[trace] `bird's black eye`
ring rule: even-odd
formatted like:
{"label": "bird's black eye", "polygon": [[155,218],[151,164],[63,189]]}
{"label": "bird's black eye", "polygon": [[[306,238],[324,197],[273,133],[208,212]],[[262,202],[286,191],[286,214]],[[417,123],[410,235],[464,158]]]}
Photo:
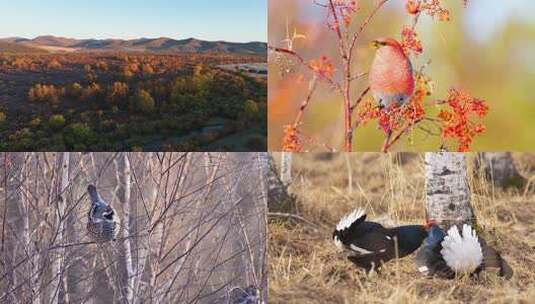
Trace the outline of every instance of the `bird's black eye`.
{"label": "bird's black eye", "polygon": [[113,210],[109,210],[109,212],[105,213],[104,212],[104,217],[109,220],[112,220],[114,215],[114,214]]}
{"label": "bird's black eye", "polygon": [[403,97],[399,97],[399,101],[402,102],[403,102],[404,98]]}

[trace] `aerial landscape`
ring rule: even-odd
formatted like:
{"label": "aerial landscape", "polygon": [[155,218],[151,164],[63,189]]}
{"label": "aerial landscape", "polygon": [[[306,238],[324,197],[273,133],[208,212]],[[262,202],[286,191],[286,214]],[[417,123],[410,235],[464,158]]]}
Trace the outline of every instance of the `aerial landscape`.
{"label": "aerial landscape", "polygon": [[[63,21],[55,27],[51,17],[45,18],[50,23],[42,29],[17,27],[0,31],[0,150],[19,151],[62,151],[66,150],[89,151],[265,151],[267,146],[267,93],[266,42],[251,42],[257,37],[247,38],[219,35],[209,36],[190,30],[179,36],[197,38],[175,38],[160,27],[152,31],[136,29],[109,34],[86,34],[96,30],[87,27],[107,26],[113,30],[120,6],[111,9],[100,25],[72,25],[78,31],[70,30],[70,22]],[[159,4],[161,11],[167,8]]]}
{"label": "aerial landscape", "polygon": [[[232,65],[265,61],[265,45],[261,43],[237,44],[221,42],[209,42],[192,39],[180,41],[165,38],[128,40],[78,40],[47,36],[31,39],[17,38],[0,40],[0,130],[2,141],[0,149],[21,150],[47,149],[52,150],[108,150],[201,150],[209,147],[216,150],[262,150],[265,145],[265,132],[266,102],[266,78],[261,69],[250,70],[257,73],[228,68]],[[244,127],[248,130],[240,139],[234,137]]]}

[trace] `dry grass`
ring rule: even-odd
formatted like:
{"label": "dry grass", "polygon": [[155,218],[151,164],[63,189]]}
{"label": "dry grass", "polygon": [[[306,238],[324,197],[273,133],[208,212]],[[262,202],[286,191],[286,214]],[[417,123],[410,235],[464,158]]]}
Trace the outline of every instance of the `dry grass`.
{"label": "dry grass", "polygon": [[[491,273],[477,279],[461,278],[454,280],[422,277],[417,271],[412,256],[396,261],[390,261],[380,273],[369,277],[353,265],[336,249],[331,240],[332,229],[342,215],[357,206],[364,206],[368,211],[368,218],[389,225],[412,223],[422,223],[425,217],[424,179],[422,154],[409,155],[409,160],[401,164],[398,155],[357,153],[349,156],[353,178],[353,192],[348,189],[348,173],[345,155],[336,155],[332,160],[321,160],[318,155],[307,154],[294,156],[293,170],[294,178],[290,190],[296,199],[294,207],[298,214],[315,225],[297,220],[271,218],[269,225],[270,303],[458,303],[462,302],[479,303],[533,303],[535,296],[535,198],[533,190],[525,193],[523,188],[504,191],[495,189],[487,182],[471,176],[470,181],[473,192],[472,201],[479,223],[485,232],[485,238],[500,251],[515,272],[513,278],[507,281]],[[533,176],[535,172],[535,154],[514,154],[517,165],[525,176]]]}

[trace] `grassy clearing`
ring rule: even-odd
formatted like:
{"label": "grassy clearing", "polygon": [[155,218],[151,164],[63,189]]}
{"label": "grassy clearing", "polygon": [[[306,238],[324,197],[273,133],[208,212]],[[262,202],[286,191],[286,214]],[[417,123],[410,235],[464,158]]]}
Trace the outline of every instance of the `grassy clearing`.
{"label": "grassy clearing", "polygon": [[[342,215],[358,206],[365,207],[368,212],[368,218],[390,226],[411,223],[422,223],[425,217],[425,204],[423,154],[386,155],[374,153],[358,153],[350,156],[338,155],[326,160],[324,155],[303,154],[294,156],[293,171],[294,180],[289,190],[295,198],[295,205],[291,207],[306,220],[270,217],[269,229],[270,303],[463,303],[533,303],[535,296],[535,192],[522,189],[498,190],[486,181],[470,176],[473,204],[479,223],[484,230],[487,241],[498,249],[514,270],[514,277],[507,282],[491,272],[477,279],[463,278],[452,280],[422,277],[417,271],[413,259],[415,255],[396,261],[389,261],[378,275],[368,276],[354,266],[336,248],[331,240],[333,227]],[[535,154],[514,154],[517,165],[525,176],[535,176]],[[348,160],[353,177],[352,192],[348,186]],[[472,167],[472,154],[469,158]]]}

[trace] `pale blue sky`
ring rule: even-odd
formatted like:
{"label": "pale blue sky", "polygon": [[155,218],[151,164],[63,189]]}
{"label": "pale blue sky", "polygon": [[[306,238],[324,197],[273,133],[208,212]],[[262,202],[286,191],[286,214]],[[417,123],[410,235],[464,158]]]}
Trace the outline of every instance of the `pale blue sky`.
{"label": "pale blue sky", "polygon": [[76,38],[134,38],[145,37],[152,38],[164,36],[179,39],[193,37],[206,40],[222,40],[242,42],[249,41],[267,41],[267,0],[98,0],[0,0],[0,37],[18,37],[33,38],[40,35],[52,35]]}
{"label": "pale blue sky", "polygon": [[515,20],[522,23],[535,23],[533,16],[535,9],[535,1],[531,0],[470,0],[467,9],[465,17],[466,22],[465,27],[471,38],[480,41],[484,41],[492,38],[494,34],[504,26],[511,20]]}
{"label": "pale blue sky", "polygon": [[[493,35],[500,30],[510,21],[514,20],[520,23],[535,23],[534,13],[535,11],[535,0],[468,0],[468,5],[466,9],[459,9],[462,5],[462,0],[442,0],[446,7],[451,8],[456,8],[451,11],[452,15],[452,19],[463,17],[465,22],[464,27],[470,38],[482,42],[493,38]],[[318,22],[324,22],[325,10],[313,5],[307,5],[306,1],[302,0],[293,0],[304,4],[298,16],[306,20],[316,14]],[[400,14],[404,12],[405,1],[399,0],[391,0],[385,7],[393,8]],[[428,22],[430,24],[437,24],[428,18],[423,18],[420,23]],[[283,1],[281,0],[271,0],[274,1]],[[376,24],[374,26],[381,26]]]}

